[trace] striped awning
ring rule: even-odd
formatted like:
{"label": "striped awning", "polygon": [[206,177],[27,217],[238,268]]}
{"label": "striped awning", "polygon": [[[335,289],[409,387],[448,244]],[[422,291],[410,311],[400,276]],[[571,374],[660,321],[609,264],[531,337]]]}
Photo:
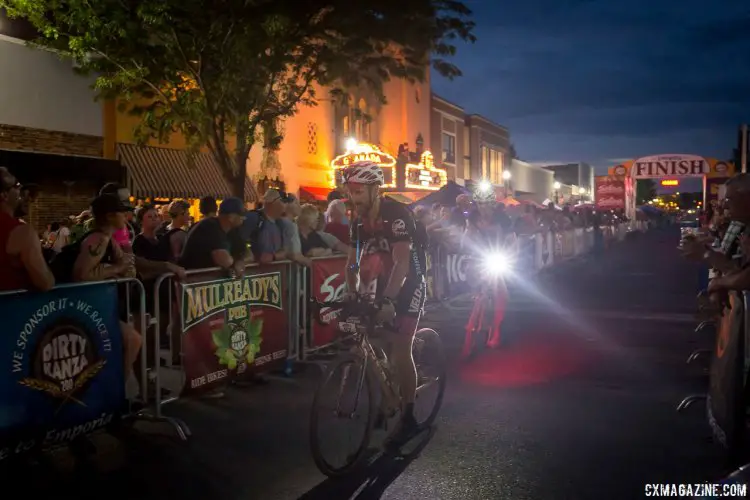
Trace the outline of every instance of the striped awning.
{"label": "striped awning", "polygon": [[[210,195],[222,199],[232,196],[232,190],[223,173],[222,169],[210,153],[201,152],[194,155],[191,160],[185,150],[127,144],[117,144],[117,157],[123,165],[127,167],[129,186],[132,194],[139,198],[155,197],[172,198],[198,198]],[[250,178],[245,178],[245,201],[257,201],[257,195]]]}

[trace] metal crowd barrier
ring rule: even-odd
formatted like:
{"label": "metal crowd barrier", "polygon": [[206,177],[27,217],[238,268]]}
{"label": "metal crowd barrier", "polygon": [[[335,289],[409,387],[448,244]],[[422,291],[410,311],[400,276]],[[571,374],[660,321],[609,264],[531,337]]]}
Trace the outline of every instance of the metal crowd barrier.
{"label": "metal crowd barrier", "polygon": [[128,382],[125,378],[123,362],[124,346],[120,320],[128,323],[141,333],[144,347],[148,341],[145,315],[137,313],[146,309],[145,289],[138,279],[114,279],[104,281],[63,284],[43,293],[20,290],[0,292],[0,305],[5,333],[0,342],[0,355],[11,373],[0,382],[3,411],[0,415],[0,463],[15,456],[63,445],[78,437],[106,428],[122,418],[153,418],[143,411],[133,412],[127,401],[146,400],[148,393],[148,378],[145,348],[140,351],[140,380],[138,397],[128,397]]}
{"label": "metal crowd barrier", "polygon": [[[126,416],[169,422],[183,441],[191,434],[187,424],[179,419],[163,416],[163,406],[181,398],[205,395],[208,389],[221,389],[228,383],[240,384],[262,373],[277,370],[290,374],[294,361],[305,361],[345,341],[329,326],[312,321],[307,305],[311,296],[323,301],[337,300],[344,293],[346,256],[315,257],[310,268],[287,261],[248,265],[242,278],[229,276],[225,270],[214,268],[187,271],[186,279],[179,283],[171,272],[154,278],[150,302],[143,284],[137,278],[64,285],[42,294],[19,291],[1,293],[0,308],[9,308],[4,317],[7,330],[19,332],[19,338],[6,334],[0,352],[14,375],[0,383],[7,411],[0,415],[0,435],[18,435],[20,440],[9,445],[13,451],[43,444],[36,435],[30,442],[29,432],[53,432],[42,441],[61,442],[106,426],[115,418]],[[593,230],[579,228],[556,234],[548,232],[519,237],[524,272],[536,273],[559,262],[589,252],[594,244]],[[471,292],[464,267],[467,257],[438,246],[430,252],[428,298],[435,303]],[[136,413],[122,409],[126,400],[122,361],[122,335],[104,336],[103,332],[120,332],[119,321],[121,315],[142,334],[143,342],[140,357],[139,398],[146,408]],[[29,431],[26,420],[29,410],[35,415],[35,428]],[[39,428],[40,416],[48,415],[47,427]],[[9,453],[0,441],[0,460]],[[162,349],[162,335],[166,334],[169,343]],[[154,358],[149,368],[149,349]],[[23,310],[32,319],[24,319]],[[117,290],[124,287],[124,295]]]}
{"label": "metal crowd barrier", "polygon": [[[301,300],[303,270],[288,260],[261,265],[256,263],[247,265],[243,277],[230,277],[225,269],[213,268],[187,271],[187,279],[179,283],[172,273],[163,274],[156,279],[153,286],[154,316],[149,323],[159,336],[165,331],[169,341],[164,366],[160,367],[154,381],[156,388],[153,404],[155,416],[162,417],[162,406],[182,397],[211,388],[219,389],[228,383],[239,383],[277,367],[289,375],[294,361],[300,358],[300,318],[306,316],[306,306]],[[155,359],[160,360],[164,350],[159,342],[153,345]],[[163,395],[164,386],[168,386],[171,396]],[[179,366],[171,362],[179,357]]]}

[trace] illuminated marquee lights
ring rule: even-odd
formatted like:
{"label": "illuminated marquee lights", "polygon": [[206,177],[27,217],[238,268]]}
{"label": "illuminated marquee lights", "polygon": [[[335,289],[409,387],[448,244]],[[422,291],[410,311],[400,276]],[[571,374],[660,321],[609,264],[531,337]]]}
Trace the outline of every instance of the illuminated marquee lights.
{"label": "illuminated marquee lights", "polygon": [[335,158],[330,162],[334,172],[334,182],[338,184],[339,180],[338,171],[347,167],[355,162],[362,161],[371,161],[378,164],[383,170],[385,181],[384,188],[392,188],[396,186],[396,173],[395,169],[396,163],[396,159],[392,156],[384,152],[375,145],[366,143],[357,143],[343,154]]}
{"label": "illuminated marquee lights", "polygon": [[446,170],[434,167],[434,158],[431,152],[425,151],[421,156],[419,165],[409,164],[406,165],[406,178],[405,187],[411,189],[415,189],[438,190],[447,183],[447,174]]}
{"label": "illuminated marquee lights", "polygon": [[673,179],[666,179],[661,181],[661,185],[664,186],[678,186],[679,184],[679,180]]}

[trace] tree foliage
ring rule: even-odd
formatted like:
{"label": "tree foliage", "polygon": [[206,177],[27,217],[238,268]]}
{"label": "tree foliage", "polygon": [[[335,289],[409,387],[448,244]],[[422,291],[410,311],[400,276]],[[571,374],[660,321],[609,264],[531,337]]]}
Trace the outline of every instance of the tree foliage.
{"label": "tree foliage", "polygon": [[512,142],[509,147],[509,154],[512,160],[520,160],[515,146]]}
{"label": "tree foliage", "polygon": [[238,195],[242,192],[247,157],[265,129],[264,147],[277,148],[282,138],[273,131],[278,121],[294,115],[299,106],[316,104],[315,82],[330,88],[366,87],[382,98],[383,83],[392,78],[422,80],[429,63],[441,75],[454,79],[461,71],[447,59],[456,53],[456,42],[474,40],[470,11],[462,2],[451,0],[306,0],[227,0],[219,2],[188,0],[0,0],[10,16],[29,19],[42,35],[38,43],[58,49],[75,58],[82,71],[97,75],[95,87],[102,98],[118,98],[142,118],[137,136],[143,141],[153,137],[164,143],[172,133],[181,132],[193,150],[206,146],[223,168]]}
{"label": "tree foliage", "polygon": [[642,205],[655,198],[657,194],[657,187],[656,182],[652,179],[638,179],[636,186],[636,205]]}

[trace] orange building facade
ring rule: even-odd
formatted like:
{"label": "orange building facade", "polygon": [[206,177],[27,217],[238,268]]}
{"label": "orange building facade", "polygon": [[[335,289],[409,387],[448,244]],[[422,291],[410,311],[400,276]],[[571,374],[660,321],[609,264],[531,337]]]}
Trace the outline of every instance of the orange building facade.
{"label": "orange building facade", "polygon": [[[357,143],[357,151],[376,150],[393,159],[393,169],[399,172],[390,189],[408,192],[405,175],[410,161],[419,162],[414,156],[429,150],[430,130],[430,73],[423,82],[413,83],[402,80],[395,80],[385,83],[384,90],[387,104],[381,104],[365,91],[352,90],[346,98],[340,100],[330,99],[327,89],[317,88],[318,105],[313,107],[301,107],[296,115],[280,125],[284,139],[280,150],[271,156],[260,148],[252,150],[248,164],[248,172],[251,176],[266,175],[283,180],[289,192],[298,193],[306,200],[324,199],[328,192],[336,186],[335,165],[347,161],[346,154],[353,144]],[[399,159],[399,151],[406,149],[413,152],[412,157]],[[390,160],[384,166],[391,167]]]}

